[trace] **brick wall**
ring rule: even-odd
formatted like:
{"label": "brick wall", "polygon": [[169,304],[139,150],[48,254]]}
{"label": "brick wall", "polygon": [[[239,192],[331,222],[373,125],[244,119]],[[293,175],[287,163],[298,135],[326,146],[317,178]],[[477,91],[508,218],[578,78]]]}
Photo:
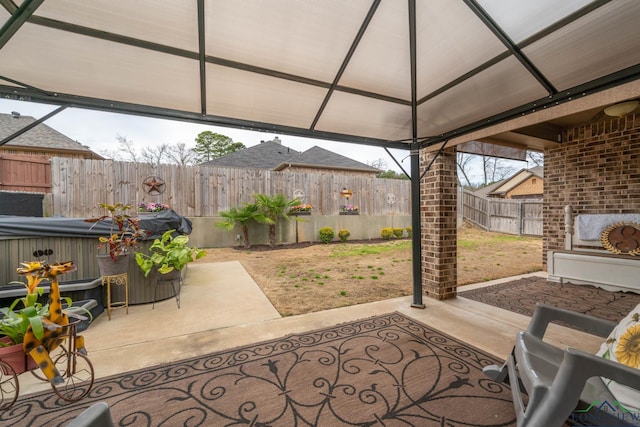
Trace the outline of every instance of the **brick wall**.
{"label": "brick wall", "polygon": [[563,135],[563,142],[560,147],[546,151],[544,165],[545,187],[543,214],[544,243],[543,260],[545,267],[547,250],[564,248],[564,206],[571,204],[575,214],[608,213],[640,213],[640,113],[622,118],[608,119],[566,131]]}
{"label": "brick wall", "polygon": [[[422,256],[421,264],[422,272],[423,289],[425,294],[432,298],[441,300],[455,297],[457,293],[457,220],[456,215],[457,193],[456,166],[456,153],[454,148],[442,153],[432,165],[421,181],[420,192],[420,201]],[[431,152],[421,156],[421,172],[428,165],[436,154]]]}

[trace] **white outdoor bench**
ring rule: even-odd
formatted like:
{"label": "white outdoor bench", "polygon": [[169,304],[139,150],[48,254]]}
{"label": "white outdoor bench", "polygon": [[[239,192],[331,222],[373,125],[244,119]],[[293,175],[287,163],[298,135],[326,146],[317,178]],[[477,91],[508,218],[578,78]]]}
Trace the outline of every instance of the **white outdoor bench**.
{"label": "white outdoor bench", "polygon": [[611,291],[619,291],[640,293],[640,255],[616,254],[604,248],[601,239],[602,234],[610,225],[627,222],[640,224],[640,214],[583,214],[574,216],[571,206],[565,206],[565,250],[550,250],[547,257],[548,271],[548,280],[553,282],[591,285]]}

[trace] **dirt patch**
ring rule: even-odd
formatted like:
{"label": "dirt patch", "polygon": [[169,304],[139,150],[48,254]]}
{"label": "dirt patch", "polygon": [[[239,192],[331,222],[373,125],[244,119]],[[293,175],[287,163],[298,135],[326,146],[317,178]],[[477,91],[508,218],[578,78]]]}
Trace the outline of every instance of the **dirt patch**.
{"label": "dirt patch", "polygon": [[[236,248],[219,248],[207,249],[207,256],[195,262],[216,262],[239,260],[279,312],[285,316],[300,314],[408,295],[412,294],[412,245],[409,239],[389,241],[350,241],[346,243],[317,244],[305,243],[279,246],[275,249],[267,246],[255,246],[248,250]],[[474,227],[466,226],[458,230],[458,285],[463,285],[542,270],[542,239],[535,237],[523,237],[487,232]]]}

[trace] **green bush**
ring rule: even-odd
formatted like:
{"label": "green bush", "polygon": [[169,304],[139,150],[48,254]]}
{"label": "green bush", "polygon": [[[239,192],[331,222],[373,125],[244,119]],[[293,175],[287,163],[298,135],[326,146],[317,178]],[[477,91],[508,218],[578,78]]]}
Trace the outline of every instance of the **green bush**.
{"label": "green bush", "polygon": [[403,237],[404,229],[402,228],[394,228],[392,229],[393,235],[397,238],[401,238]]}
{"label": "green bush", "polygon": [[329,243],[333,240],[335,236],[333,228],[329,226],[325,226],[327,227],[322,227],[319,231],[319,236],[320,240],[324,243]]}
{"label": "green bush", "polygon": [[407,234],[408,238],[412,238],[412,227],[410,226],[408,227],[406,227]]}
{"label": "green bush", "polygon": [[350,235],[350,233],[348,229],[342,229],[338,231],[338,236],[341,242],[345,243]]}
{"label": "green bush", "polygon": [[381,230],[381,235],[383,239],[388,240],[392,238],[393,236],[393,229],[390,227],[386,227]]}

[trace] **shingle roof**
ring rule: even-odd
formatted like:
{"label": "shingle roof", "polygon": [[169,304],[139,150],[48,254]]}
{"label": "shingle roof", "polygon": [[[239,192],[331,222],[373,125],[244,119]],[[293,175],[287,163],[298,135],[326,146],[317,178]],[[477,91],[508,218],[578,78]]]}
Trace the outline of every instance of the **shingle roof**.
{"label": "shingle roof", "polygon": [[282,145],[278,142],[274,141],[265,141],[257,145],[236,151],[236,152],[220,157],[201,164],[204,165],[229,167],[237,167],[263,169],[272,169],[294,155],[300,153]]}
{"label": "shingle roof", "polygon": [[[64,150],[83,151],[100,157],[88,148],[43,123],[40,124],[5,144],[5,146],[39,148],[49,150]],[[36,121],[33,117],[20,115],[16,117],[11,114],[0,114],[0,140],[5,138],[20,130]]]}
{"label": "shingle roof", "polygon": [[276,170],[282,169],[290,164],[291,165],[309,167],[318,167],[338,169],[363,170],[377,173],[379,170],[373,167],[354,160],[322,148],[315,146],[299,154],[292,156],[283,164],[279,165]]}
{"label": "shingle roof", "polygon": [[543,166],[537,166],[530,169],[522,169],[510,177],[500,182],[501,184],[486,194],[493,194],[498,195],[505,194],[513,189],[531,177],[534,176],[544,179],[544,170]]}
{"label": "shingle roof", "polygon": [[204,163],[201,165],[279,170],[291,165],[309,167],[317,167],[339,169],[364,170],[378,173],[378,170],[368,165],[330,151],[315,146],[303,152],[299,152],[283,145],[276,141],[266,141],[254,146],[246,148],[213,160]]}

